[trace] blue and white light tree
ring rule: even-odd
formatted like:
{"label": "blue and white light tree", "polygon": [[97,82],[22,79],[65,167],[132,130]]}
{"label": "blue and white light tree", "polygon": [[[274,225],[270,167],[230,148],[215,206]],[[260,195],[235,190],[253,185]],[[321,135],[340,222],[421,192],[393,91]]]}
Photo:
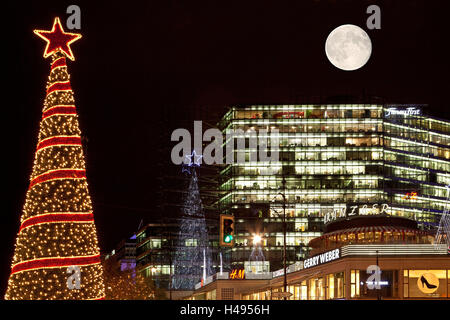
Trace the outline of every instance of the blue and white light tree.
{"label": "blue and white light tree", "polygon": [[193,290],[196,283],[200,282],[213,273],[211,254],[209,243],[209,237],[198,184],[198,178],[195,167],[199,167],[200,163],[201,155],[196,155],[195,150],[192,155],[186,156],[189,159],[187,164],[183,165],[183,171],[190,175],[188,190],[184,197],[180,222],[180,229],[178,239],[178,243],[175,254],[174,263],[174,275],[172,281],[172,288],[178,290]]}

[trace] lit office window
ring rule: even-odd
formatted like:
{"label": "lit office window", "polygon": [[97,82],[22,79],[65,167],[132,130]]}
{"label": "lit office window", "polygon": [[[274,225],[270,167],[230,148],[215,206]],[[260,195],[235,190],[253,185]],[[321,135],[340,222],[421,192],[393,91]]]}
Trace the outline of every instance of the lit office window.
{"label": "lit office window", "polygon": [[197,239],[186,239],[185,242],[185,246],[197,246]]}

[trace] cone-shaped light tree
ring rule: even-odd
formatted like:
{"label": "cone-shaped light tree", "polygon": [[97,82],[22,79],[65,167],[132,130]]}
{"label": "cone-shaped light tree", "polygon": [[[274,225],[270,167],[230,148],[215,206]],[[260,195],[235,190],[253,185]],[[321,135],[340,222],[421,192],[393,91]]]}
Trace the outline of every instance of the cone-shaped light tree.
{"label": "cone-shaped light tree", "polygon": [[51,64],[34,163],[21,219],[20,229],[17,236],[14,254],[5,299],[103,299],[105,295],[103,274],[91,200],[89,195],[81,137],[72,89],[66,63],[66,57],[75,60],[69,45],[82,36],[78,34],[64,32],[58,18],[56,18],[51,31],[35,30],[35,33],[47,42],[44,57],[51,57]]}
{"label": "cone-shaped light tree", "polygon": [[183,172],[190,174],[189,186],[184,198],[184,204],[182,208],[182,215],[180,221],[180,227],[178,239],[178,244],[175,252],[174,267],[174,274],[172,284],[172,288],[178,290],[194,290],[196,283],[204,283],[207,277],[213,274],[213,269],[208,231],[199,190],[197,173],[194,168],[199,166],[199,160],[197,163],[196,157],[200,158],[203,156],[197,156],[195,150],[188,158],[192,158],[187,167],[183,167]]}

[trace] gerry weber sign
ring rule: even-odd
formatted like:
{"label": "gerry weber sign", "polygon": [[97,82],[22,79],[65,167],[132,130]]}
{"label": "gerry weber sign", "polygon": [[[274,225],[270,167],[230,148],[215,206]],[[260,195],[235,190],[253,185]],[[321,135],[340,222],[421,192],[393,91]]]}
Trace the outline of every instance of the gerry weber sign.
{"label": "gerry weber sign", "polygon": [[342,206],[338,208],[334,208],[332,212],[327,212],[324,216],[324,224],[335,221],[340,218],[345,218],[350,216],[361,215],[378,215],[387,214],[389,209],[389,204],[374,204],[370,207],[367,205],[360,206],[354,205],[356,206],[350,206],[348,210],[347,205]]}
{"label": "gerry weber sign", "polygon": [[336,249],[329,251],[312,257],[305,260],[304,261],[304,269],[305,269],[323,264],[340,258],[340,249]]}

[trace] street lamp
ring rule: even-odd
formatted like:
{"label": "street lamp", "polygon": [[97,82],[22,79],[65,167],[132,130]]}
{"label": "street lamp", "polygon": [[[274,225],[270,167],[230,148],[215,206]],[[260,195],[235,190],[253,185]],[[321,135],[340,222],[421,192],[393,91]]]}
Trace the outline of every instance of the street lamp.
{"label": "street lamp", "polygon": [[256,234],[255,234],[253,238],[253,244],[256,245],[260,243],[261,243],[262,239],[260,235]]}

